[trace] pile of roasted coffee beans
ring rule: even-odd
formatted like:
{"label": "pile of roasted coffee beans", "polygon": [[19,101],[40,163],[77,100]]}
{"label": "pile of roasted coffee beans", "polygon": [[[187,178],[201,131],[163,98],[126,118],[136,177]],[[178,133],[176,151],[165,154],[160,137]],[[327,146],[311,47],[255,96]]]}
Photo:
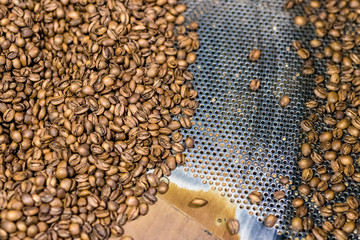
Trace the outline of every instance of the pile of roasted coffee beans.
{"label": "pile of roasted coffee beans", "polygon": [[[301,179],[302,183],[297,188],[300,195],[292,201],[296,214],[291,223],[293,231],[306,231],[306,240],[320,240],[327,239],[332,235],[339,240],[348,240],[351,233],[358,237],[360,233],[359,210],[359,194],[351,187],[360,185],[360,91],[360,55],[358,50],[360,45],[360,0],[326,0],[322,1],[314,0],[307,1],[297,0],[290,0],[285,3],[285,8],[303,8],[304,15],[295,17],[294,23],[299,26],[299,31],[302,31],[302,26],[311,24],[315,31],[316,38],[308,43],[312,51],[305,49],[300,41],[294,41],[293,46],[300,58],[304,59],[303,74],[312,75],[314,80],[314,100],[307,101],[305,105],[312,111],[309,117],[301,122],[301,126],[306,136],[305,140],[301,147],[302,158],[297,163],[302,172]],[[315,208],[322,221],[318,224],[309,213],[309,207]],[[314,61],[324,62],[325,72],[316,71],[314,67]]]}
{"label": "pile of roasted coffee beans", "polygon": [[[194,146],[194,139],[184,137],[178,130],[192,127],[191,119],[198,105],[196,92],[193,87],[193,76],[186,68],[197,60],[194,51],[199,48],[197,22],[184,26],[186,6],[172,0],[0,0],[0,232],[0,239],[35,239],[40,240],[63,239],[105,239],[123,236],[123,224],[146,214],[149,206],[157,201],[156,193],[165,193],[168,189],[168,181],[164,178],[185,161],[184,149]],[[132,239],[128,235],[123,239]]]}

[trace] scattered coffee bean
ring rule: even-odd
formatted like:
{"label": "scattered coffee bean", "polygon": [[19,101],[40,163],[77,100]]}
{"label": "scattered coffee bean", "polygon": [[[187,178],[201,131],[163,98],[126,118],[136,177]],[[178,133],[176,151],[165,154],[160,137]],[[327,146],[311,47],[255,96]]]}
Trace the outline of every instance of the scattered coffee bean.
{"label": "scattered coffee bean", "polygon": [[264,220],[264,224],[266,227],[271,228],[275,225],[277,221],[277,217],[272,214],[269,214]]}
{"label": "scattered coffee bean", "polygon": [[274,197],[277,199],[283,199],[285,196],[285,192],[283,191],[278,191],[274,192]]}
{"label": "scattered coffee bean", "polygon": [[250,89],[253,91],[257,91],[255,90],[259,89],[260,85],[260,80],[256,79],[252,79],[254,80],[251,80],[250,85]]}
{"label": "scattered coffee bean", "polygon": [[208,201],[206,199],[200,198],[196,198],[194,199],[189,203],[189,207],[195,208],[199,208],[204,206],[208,204]]}
{"label": "scattered coffee bean", "polygon": [[249,54],[249,60],[252,61],[257,61],[260,57],[261,51],[258,49],[253,49]]}
{"label": "scattered coffee bean", "polygon": [[237,234],[239,232],[240,226],[239,221],[236,219],[230,219],[227,223],[227,228],[230,234],[233,235]]}
{"label": "scattered coffee bean", "polygon": [[289,95],[286,94],[284,95],[280,98],[279,103],[280,107],[284,108],[290,103],[290,99]]}
{"label": "scattered coffee bean", "polygon": [[252,191],[249,195],[248,197],[252,202],[259,203],[263,200],[263,197],[261,193],[257,191]]}

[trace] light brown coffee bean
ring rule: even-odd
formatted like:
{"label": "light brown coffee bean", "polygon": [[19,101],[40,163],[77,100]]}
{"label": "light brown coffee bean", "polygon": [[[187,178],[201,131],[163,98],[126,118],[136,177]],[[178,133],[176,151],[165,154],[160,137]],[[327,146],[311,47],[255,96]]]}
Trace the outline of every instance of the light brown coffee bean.
{"label": "light brown coffee bean", "polygon": [[204,206],[208,204],[208,201],[206,199],[200,198],[196,198],[194,199],[189,203],[189,207],[195,208],[199,208]]}
{"label": "light brown coffee bean", "polygon": [[250,89],[253,91],[255,91],[259,89],[260,85],[260,80],[258,79],[253,79],[252,81],[251,79],[250,85]]}
{"label": "light brown coffee bean", "polygon": [[296,231],[302,231],[303,229],[303,223],[301,219],[302,218],[296,217],[292,219],[291,225],[293,230]]}
{"label": "light brown coffee bean", "polygon": [[289,177],[285,176],[281,177],[279,181],[282,185],[286,185],[289,184]]}
{"label": "light brown coffee bean", "polygon": [[290,103],[290,99],[289,95],[286,94],[284,95],[280,98],[279,103],[280,107],[284,108]]}
{"label": "light brown coffee bean", "polygon": [[278,191],[274,192],[274,198],[279,199],[283,199],[285,196],[285,192],[283,191]]}
{"label": "light brown coffee bean", "polygon": [[230,235],[234,235],[238,233],[240,229],[240,225],[238,220],[236,219],[229,219],[229,221],[227,223],[227,228],[230,234]]}
{"label": "light brown coffee bean", "polygon": [[296,17],[295,18],[295,24],[301,26],[303,26],[307,24],[307,20],[306,17],[302,16],[298,16]]}
{"label": "light brown coffee bean", "polygon": [[271,228],[275,225],[277,221],[277,217],[272,214],[269,214],[264,220],[264,224],[267,228]]}
{"label": "light brown coffee bean", "polygon": [[302,48],[297,51],[297,52],[300,58],[304,59],[308,59],[310,56],[310,55],[309,51],[303,48]]}
{"label": "light brown coffee bean", "polygon": [[292,205],[296,208],[302,206],[304,204],[304,200],[301,198],[295,198],[294,200],[293,198]]}

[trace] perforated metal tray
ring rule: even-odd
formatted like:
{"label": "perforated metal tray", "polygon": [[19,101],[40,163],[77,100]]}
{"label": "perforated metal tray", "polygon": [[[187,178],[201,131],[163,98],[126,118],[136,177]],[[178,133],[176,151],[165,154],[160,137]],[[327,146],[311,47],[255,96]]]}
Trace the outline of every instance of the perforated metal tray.
{"label": "perforated metal tray", "polygon": [[[313,29],[309,26],[300,29],[293,24],[293,17],[303,12],[299,6],[290,11],[284,11],[283,7],[284,1],[262,0],[229,0],[225,1],[207,0],[188,1],[187,17],[200,23],[199,33],[201,45],[196,63],[191,67],[195,77],[195,86],[198,91],[200,106],[193,120],[195,125],[192,129],[183,132],[194,137],[196,141],[196,148],[187,152],[187,166],[176,170],[170,180],[189,188],[214,189],[239,207],[238,217],[242,226],[240,233],[242,240],[253,239],[300,239],[306,234],[292,232],[289,227],[295,211],[291,206],[292,199],[298,194],[295,186],[300,183],[300,172],[297,166],[299,147],[302,140],[300,122],[307,114],[303,103],[313,97],[313,78],[300,73],[303,63],[295,54],[292,44],[293,40],[309,40],[313,38]],[[248,193],[256,189],[264,195],[264,201],[259,205],[251,205],[247,199]],[[273,229],[267,229],[260,223],[270,212],[280,219]],[[253,63],[248,60],[248,54],[252,48],[261,49],[261,59]],[[290,105],[284,109],[280,108],[277,103],[282,94],[289,94],[291,101]],[[281,187],[277,180],[282,176],[289,176],[293,186],[288,188]],[[249,83],[254,77],[261,80],[260,89],[254,92],[249,89]],[[285,190],[287,196],[281,200],[274,200],[273,193],[277,190]],[[320,219],[312,205],[308,205],[310,213],[319,225]],[[318,71],[323,69],[323,63],[316,63]],[[359,187],[353,186],[354,193],[359,195]],[[349,239],[355,239],[355,235],[351,235]]]}

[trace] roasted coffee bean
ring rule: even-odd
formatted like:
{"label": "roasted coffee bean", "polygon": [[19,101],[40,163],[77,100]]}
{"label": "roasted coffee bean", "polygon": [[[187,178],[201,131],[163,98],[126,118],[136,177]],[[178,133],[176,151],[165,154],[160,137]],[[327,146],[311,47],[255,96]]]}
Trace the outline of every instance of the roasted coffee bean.
{"label": "roasted coffee bean", "polygon": [[[112,234],[118,240],[124,233],[123,225],[129,220],[136,220],[138,216],[147,214],[149,206],[157,201],[157,195],[168,192],[169,182],[165,178],[179,165],[185,165],[185,148],[194,148],[194,141],[190,136],[185,139],[177,130],[191,128],[196,109],[199,105],[193,83],[194,75],[186,69],[197,60],[195,51],[199,48],[198,22],[185,24],[186,5],[173,0],[143,1],[37,1],[15,2],[0,1],[0,196],[1,223],[0,239],[109,239]],[[122,239],[133,239],[125,235]]]}
{"label": "roasted coffee bean", "polygon": [[292,205],[296,208],[302,206],[304,204],[304,200],[301,198],[296,198],[292,201]]}
{"label": "roasted coffee bean", "polygon": [[355,223],[353,222],[346,222],[342,228],[343,231],[348,234],[352,233],[355,229]]}
{"label": "roasted coffee bean", "polygon": [[253,91],[255,91],[259,89],[260,85],[260,80],[258,79],[253,79],[252,81],[251,79],[250,85],[250,89]]}
{"label": "roasted coffee bean", "polygon": [[271,214],[269,214],[264,220],[264,225],[269,228],[271,228],[275,225],[277,221],[277,217]]}
{"label": "roasted coffee bean", "polygon": [[310,231],[314,226],[314,222],[312,218],[308,217],[304,217],[303,220],[303,229],[306,231]]}
{"label": "roasted coffee bean", "polygon": [[302,175],[302,179],[303,181],[307,181],[307,182],[311,180],[313,177],[313,170],[311,168],[307,168],[303,170]]}
{"label": "roasted coffee bean", "polygon": [[206,199],[200,198],[196,198],[194,199],[189,203],[189,207],[198,208],[202,207],[208,204],[208,201]]}
{"label": "roasted coffee bean", "polygon": [[316,227],[311,230],[313,235],[314,235],[315,239],[320,240],[326,240],[328,237],[327,233],[321,228],[317,227]]}
{"label": "roasted coffee bean", "polygon": [[308,212],[307,206],[306,208],[304,205],[296,209],[296,216],[301,218],[306,216]]}
{"label": "roasted coffee bean", "polygon": [[285,192],[283,191],[278,191],[274,192],[274,198],[279,199],[283,199],[285,196]]}
{"label": "roasted coffee bean", "polygon": [[303,26],[307,24],[307,20],[306,17],[302,16],[298,16],[296,17],[295,18],[295,24],[301,26]]}
{"label": "roasted coffee bean", "polygon": [[324,217],[331,217],[333,215],[333,211],[330,207],[326,206],[322,206],[324,207],[320,207],[319,210],[320,214]]}
{"label": "roasted coffee bean", "polygon": [[263,197],[261,193],[257,191],[252,191],[249,195],[248,197],[252,202],[259,203],[263,200]]}
{"label": "roasted coffee bean", "polygon": [[335,239],[342,240],[347,240],[348,238],[347,233],[342,230],[338,229],[335,229],[332,234],[337,238]]}
{"label": "roasted coffee bean", "polygon": [[358,214],[357,210],[356,210],[351,209],[347,211],[346,214],[347,219],[351,220],[352,221],[356,221],[359,217],[359,212]]}
{"label": "roasted coffee bean", "polygon": [[300,58],[304,59],[308,59],[310,56],[309,50],[308,52],[306,49],[302,48],[297,51],[297,52]]}
{"label": "roasted coffee bean", "polygon": [[311,168],[313,166],[314,162],[309,158],[303,158],[299,160],[298,163],[299,168],[302,169]]}
{"label": "roasted coffee bean", "polygon": [[290,99],[289,95],[286,94],[284,95],[280,98],[279,103],[280,107],[284,108],[290,103]]}
{"label": "roasted coffee bean", "polygon": [[324,221],[322,224],[322,226],[323,230],[330,233],[331,232],[334,230],[334,227],[332,223],[328,221]]}
{"label": "roasted coffee bean", "polygon": [[358,209],[359,205],[357,198],[354,197],[354,196],[350,196],[346,198],[346,201],[348,205],[350,208],[355,210]]}
{"label": "roasted coffee bean", "polygon": [[134,240],[131,236],[125,235],[121,237],[120,240]]}
{"label": "roasted coffee bean", "polygon": [[301,149],[302,153],[305,157],[310,155],[312,151],[311,147],[309,143],[304,143],[303,145],[302,143]]}
{"label": "roasted coffee bean", "polygon": [[230,235],[234,235],[238,233],[240,229],[240,225],[238,220],[236,219],[230,219],[227,223],[227,228],[230,234]]}
{"label": "roasted coffee bean", "polygon": [[296,40],[294,40],[292,44],[293,44],[293,47],[297,50],[301,49],[302,47],[302,45],[300,41]]}
{"label": "roasted coffee bean", "polygon": [[279,181],[282,185],[287,185],[289,182],[289,177],[285,176],[283,177],[281,177]]}
{"label": "roasted coffee bean", "polygon": [[292,219],[291,225],[293,230],[296,231],[302,231],[303,229],[303,223],[301,218],[300,217],[296,217]]}
{"label": "roasted coffee bean", "polygon": [[324,205],[325,203],[325,199],[323,195],[321,194],[323,193],[317,192],[313,194],[312,199],[317,206],[320,207]]}
{"label": "roasted coffee bean", "polygon": [[250,61],[257,61],[260,57],[261,51],[258,49],[254,49],[250,51],[249,56]]}
{"label": "roasted coffee bean", "polygon": [[315,240],[315,236],[311,233],[309,233],[305,236],[305,240]]}
{"label": "roasted coffee bean", "polygon": [[298,188],[298,191],[303,195],[309,195],[311,191],[310,187],[309,186],[305,184],[301,184]]}
{"label": "roasted coffee bean", "polygon": [[321,180],[317,177],[313,177],[309,182],[309,187],[314,188],[316,188],[320,182]]}
{"label": "roasted coffee bean", "polygon": [[342,228],[346,221],[346,217],[342,214],[337,214],[337,215],[334,220],[333,224],[335,228]]}
{"label": "roasted coffee bean", "polygon": [[310,46],[313,48],[317,48],[321,46],[322,45],[322,41],[319,39],[314,39],[310,41]]}

